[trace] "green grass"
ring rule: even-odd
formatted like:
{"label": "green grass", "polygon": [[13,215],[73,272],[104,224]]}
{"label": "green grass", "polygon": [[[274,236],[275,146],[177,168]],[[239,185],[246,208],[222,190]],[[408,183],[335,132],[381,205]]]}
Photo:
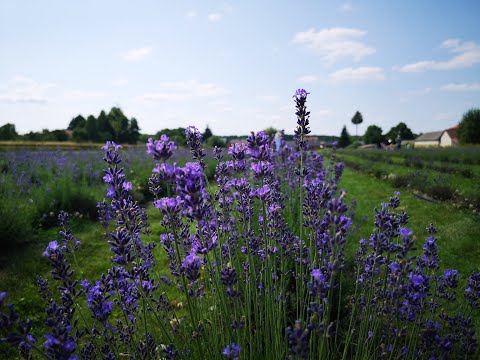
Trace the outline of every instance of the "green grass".
{"label": "green grass", "polygon": [[[438,231],[437,235],[439,248],[440,264],[443,269],[457,269],[465,278],[473,271],[480,271],[480,248],[478,244],[478,237],[479,233],[478,226],[479,216],[473,214],[469,211],[455,208],[450,203],[433,203],[417,198],[411,191],[405,190],[400,194],[401,205],[400,210],[405,210],[410,217],[408,227],[416,234],[419,250],[427,236],[426,228],[431,222],[435,225]],[[361,231],[354,234],[355,242],[348,245],[349,250],[356,247],[360,238],[368,238],[374,226],[374,207],[379,208],[382,202],[387,202],[396,190],[388,182],[377,179],[370,175],[353,171],[346,168],[340,186],[347,190],[349,200],[357,197],[358,203],[354,223],[361,227]],[[362,217],[367,216],[368,220],[363,224]]]}

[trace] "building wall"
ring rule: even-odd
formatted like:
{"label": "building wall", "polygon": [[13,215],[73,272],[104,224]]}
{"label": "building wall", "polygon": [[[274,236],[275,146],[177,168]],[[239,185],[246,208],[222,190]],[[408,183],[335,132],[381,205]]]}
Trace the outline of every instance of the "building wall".
{"label": "building wall", "polygon": [[445,131],[442,135],[440,139],[440,146],[443,147],[449,147],[453,145],[452,139],[451,138],[447,131]]}
{"label": "building wall", "polygon": [[415,141],[414,146],[417,147],[438,147],[439,145],[439,141]]}

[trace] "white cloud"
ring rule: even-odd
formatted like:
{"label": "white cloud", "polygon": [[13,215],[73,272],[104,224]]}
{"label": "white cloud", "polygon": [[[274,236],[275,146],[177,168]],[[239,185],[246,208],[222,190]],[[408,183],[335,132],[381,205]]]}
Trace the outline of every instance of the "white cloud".
{"label": "white cloud", "polygon": [[318,77],[314,75],[304,75],[306,76],[302,76],[296,80],[298,80],[298,82],[305,83],[312,83],[318,80]]}
{"label": "white cloud", "polygon": [[195,80],[185,80],[187,81],[168,82],[160,83],[159,85],[162,91],[156,92],[146,93],[135,98],[134,101],[143,103],[146,102],[171,101],[181,101],[197,97],[214,97],[227,95],[229,91],[221,86],[211,83],[201,83]]}
{"label": "white cloud", "polygon": [[46,93],[48,89],[56,86],[51,83],[47,83],[41,84],[28,77],[22,76],[14,76],[7,84],[4,91],[0,91],[0,103],[9,104],[46,104],[48,101]]}
{"label": "white cloud", "polygon": [[119,79],[112,81],[112,86],[118,87],[123,86],[128,84],[128,80],[124,79]]}
{"label": "white cloud", "polygon": [[340,11],[345,12],[349,12],[353,10],[353,6],[349,3],[347,2],[343,4],[337,9]]}
{"label": "white cloud", "polygon": [[222,19],[222,15],[218,13],[212,13],[208,15],[208,20],[211,22],[217,22],[221,20]]}
{"label": "white cloud", "polygon": [[98,98],[106,96],[103,92],[87,90],[71,90],[64,93],[64,98],[68,100],[76,100],[90,98]]}
{"label": "white cloud", "polygon": [[472,41],[470,42],[464,42],[458,39],[448,39],[442,43],[441,47],[447,49],[452,53],[456,55],[446,61],[424,60],[398,67],[394,67],[394,70],[402,72],[423,72],[431,70],[452,70],[456,69],[467,68],[480,63],[480,45]]}
{"label": "white cloud", "polygon": [[194,11],[189,11],[186,16],[188,17],[186,18],[192,19],[196,17],[197,15],[198,14]]}
{"label": "white cloud", "polygon": [[152,47],[141,47],[143,48],[138,48],[132,49],[126,52],[123,57],[126,61],[132,62],[139,61],[144,59],[152,53]]}
{"label": "white cloud", "polygon": [[351,80],[355,81],[366,80],[384,80],[385,78],[384,72],[382,68],[378,67],[360,67],[356,68],[348,67],[334,72],[330,74],[330,79],[334,81],[347,81]]}
{"label": "white cloud", "polygon": [[469,84],[465,83],[451,83],[441,87],[441,90],[445,91],[454,92],[469,92],[480,91],[480,83],[473,83]]}
{"label": "white cloud", "polygon": [[369,55],[373,54],[377,51],[373,48],[368,46],[360,40],[366,35],[366,32],[358,29],[337,27],[337,28],[324,29],[317,31],[312,28],[305,32],[300,32],[295,35],[292,41],[294,43],[303,45],[319,54],[324,62],[331,65],[341,58],[349,58],[358,61]]}

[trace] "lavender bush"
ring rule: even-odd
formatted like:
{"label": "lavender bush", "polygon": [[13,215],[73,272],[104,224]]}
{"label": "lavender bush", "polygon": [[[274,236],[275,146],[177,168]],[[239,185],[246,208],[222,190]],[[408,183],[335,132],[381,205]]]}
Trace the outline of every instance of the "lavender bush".
{"label": "lavender bush", "polygon": [[[146,243],[141,239],[151,231],[146,211],[132,198],[132,185],[123,166],[121,146],[109,141],[104,147],[106,200],[98,204],[99,215],[111,252],[111,268],[96,281],[81,279],[71,266],[80,243],[68,228],[68,214],[59,214],[61,240],[51,242],[42,255],[51,263],[55,292],[46,279],[37,277],[38,288],[46,304],[47,321],[43,336],[34,337],[31,322],[22,320],[12,305],[7,305],[7,293],[0,293],[0,339],[16,347],[23,358],[41,356],[51,359],[174,359],[178,358],[207,359],[398,359],[463,359],[476,358],[478,352],[473,319],[480,306],[480,273],[472,273],[462,294],[458,288],[459,273],[455,270],[440,271],[435,227],[431,224],[420,256],[413,255],[416,239],[408,228],[408,214],[399,211],[399,192],[375,211],[375,228],[369,239],[361,239],[355,256],[353,269],[346,267],[344,247],[353,227],[344,192],[338,188],[344,165],[334,159],[326,165],[322,156],[308,150],[305,137],[309,132],[309,113],[306,108],[307,92],[299,88],[295,94],[297,125],[295,132],[296,145],[291,147],[282,142],[276,147],[264,132],[251,133],[246,144],[233,144],[225,155],[219,148],[213,149],[217,164],[214,184],[207,179],[200,131],[192,126],[185,132],[194,161],[183,166],[168,162],[177,146],[165,136],[147,142],[147,152],[156,162],[148,182],[164,231],[158,239],[168,261],[168,273],[160,272],[153,251],[157,243]],[[345,293],[345,285],[353,285],[354,292]]]}

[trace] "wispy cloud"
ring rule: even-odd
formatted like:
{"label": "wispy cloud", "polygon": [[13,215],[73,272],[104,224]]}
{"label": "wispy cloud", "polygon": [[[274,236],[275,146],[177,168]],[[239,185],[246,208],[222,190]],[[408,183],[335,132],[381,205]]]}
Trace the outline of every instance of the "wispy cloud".
{"label": "wispy cloud", "polygon": [[157,92],[150,92],[134,98],[134,102],[147,102],[170,101],[182,101],[197,97],[217,97],[226,95],[230,92],[221,86],[211,83],[202,83],[195,80],[185,80],[187,81],[166,82],[159,84],[161,90]]}
{"label": "wispy cloud", "polygon": [[451,83],[443,86],[441,88],[442,91],[457,92],[471,92],[480,91],[480,83]]}
{"label": "wispy cloud", "polygon": [[144,59],[150,55],[152,53],[153,49],[152,47],[141,47],[143,48],[138,48],[132,49],[126,52],[123,56],[124,60],[126,61],[133,62],[140,61]]}
{"label": "wispy cloud", "polygon": [[319,80],[317,76],[313,75],[304,75],[297,79],[299,82],[304,83],[312,83],[317,81],[318,80]]}
{"label": "wispy cloud", "polygon": [[112,81],[112,86],[119,87],[123,86],[128,84],[128,80],[124,79],[119,79]]}
{"label": "wispy cloud", "polygon": [[186,18],[192,19],[196,17],[197,17],[197,13],[194,11],[189,11],[186,16],[188,17]]}
{"label": "wispy cloud", "polygon": [[56,86],[51,83],[40,83],[26,76],[15,76],[5,85],[5,90],[0,92],[0,103],[7,104],[46,104],[48,100],[46,93],[48,89]]}
{"label": "wispy cloud", "polygon": [[446,61],[424,60],[398,67],[394,67],[394,70],[402,72],[423,72],[431,70],[452,70],[456,69],[467,68],[480,63],[480,45],[474,41],[465,42],[458,39],[448,39],[441,44],[441,47],[456,55]]}
{"label": "wispy cloud", "polygon": [[343,4],[338,8],[339,11],[344,12],[349,12],[353,10],[353,6],[348,2],[347,2]]}
{"label": "wispy cloud", "polygon": [[100,98],[105,96],[105,93],[97,91],[91,90],[70,90],[65,92],[63,97],[67,100],[78,100],[92,98]]}
{"label": "wispy cloud", "polygon": [[330,74],[330,79],[334,81],[351,81],[374,80],[385,80],[385,75],[383,69],[379,67],[360,67],[356,68],[348,67],[334,72]]}
{"label": "wispy cloud", "polygon": [[312,28],[307,31],[296,33],[292,41],[294,44],[301,44],[312,50],[319,55],[326,64],[332,64],[342,58],[346,58],[358,61],[369,55],[373,54],[377,51],[372,47],[368,46],[360,40],[366,35],[366,31],[350,28],[345,28],[338,27],[334,28],[324,29],[317,31]]}
{"label": "wispy cloud", "polygon": [[222,19],[222,15],[219,13],[212,13],[208,15],[208,20],[211,22],[217,22],[221,20]]}

